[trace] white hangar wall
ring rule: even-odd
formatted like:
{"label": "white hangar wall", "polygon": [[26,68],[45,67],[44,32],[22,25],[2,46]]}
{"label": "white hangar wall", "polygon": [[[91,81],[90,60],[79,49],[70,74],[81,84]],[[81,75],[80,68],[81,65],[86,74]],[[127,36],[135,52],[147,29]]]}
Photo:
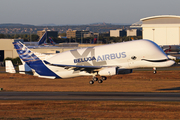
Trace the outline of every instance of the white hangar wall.
{"label": "white hangar wall", "polygon": [[21,42],[24,40],[20,39],[0,39],[0,51],[4,54],[0,55],[0,62],[4,61],[2,60],[8,57],[13,58],[17,57],[18,56],[16,50],[14,48],[13,42],[16,41],[21,41]]}
{"label": "white hangar wall", "polygon": [[159,45],[179,45],[180,43],[180,16],[164,15],[160,15],[162,16],[154,16],[146,18],[141,19],[142,23],[143,35],[143,39],[147,39],[151,40],[155,42]]}
{"label": "white hangar wall", "polygon": [[[8,57],[11,58],[15,58],[20,56],[17,53],[16,49],[14,47],[13,42],[16,41],[21,41],[23,44],[23,40],[21,39],[0,39],[0,62],[4,62],[2,61]],[[75,49],[86,47],[88,47],[97,46],[101,44],[82,44],[78,47],[79,46],[75,47],[77,46],[63,47],[55,47],[51,46],[47,47],[41,47],[33,49],[34,48],[30,49],[30,50],[34,52],[36,52],[48,54],[53,54],[57,52],[57,51],[61,53],[62,52],[70,50]]]}

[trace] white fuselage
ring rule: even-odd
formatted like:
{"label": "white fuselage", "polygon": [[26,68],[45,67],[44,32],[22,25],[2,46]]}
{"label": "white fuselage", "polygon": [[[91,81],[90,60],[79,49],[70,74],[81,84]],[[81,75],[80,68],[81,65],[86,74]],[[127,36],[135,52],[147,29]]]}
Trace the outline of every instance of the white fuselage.
{"label": "white fuselage", "polygon": [[[46,60],[50,63],[52,64],[69,65],[86,66],[90,66],[117,67],[126,69],[130,69],[142,67],[168,67],[174,64],[174,61],[170,60],[169,61],[167,56],[159,46],[153,42],[148,40],[137,40],[133,41],[127,42],[112,44],[99,46],[87,48],[72,50],[61,53],[58,54]],[[47,66],[48,68],[54,72],[59,76],[62,78],[74,77],[84,75],[93,75],[84,71],[80,71],[76,72],[75,71],[70,69],[66,69],[59,67],[48,65]]]}

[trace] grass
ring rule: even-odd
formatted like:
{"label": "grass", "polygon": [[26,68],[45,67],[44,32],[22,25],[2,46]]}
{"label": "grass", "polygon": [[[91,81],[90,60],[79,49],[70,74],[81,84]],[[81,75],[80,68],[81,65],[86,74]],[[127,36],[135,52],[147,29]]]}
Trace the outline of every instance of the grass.
{"label": "grass", "polygon": [[90,81],[91,77],[79,77],[67,79],[47,79],[39,78],[34,76],[17,74],[10,74],[4,73],[0,74],[0,88],[3,88],[4,91],[91,91],[122,92],[180,92],[180,71],[158,71],[158,73],[153,75],[152,71],[135,71],[134,73],[123,75],[119,75],[108,77],[108,79],[101,84],[100,85],[97,81],[92,85],[89,84],[89,79]]}
{"label": "grass", "polygon": [[[54,119],[71,120],[76,120],[97,119],[116,119],[114,118],[129,119],[138,120],[139,118],[144,119],[179,119],[180,117],[180,103],[178,102],[134,102],[128,101],[130,102],[116,101],[0,101],[0,115],[2,119],[16,118],[21,119],[33,119],[31,120],[47,119],[56,120]],[[16,104],[9,104],[11,103],[18,103]],[[38,103],[39,104],[34,104],[34,103]]]}
{"label": "grass", "polygon": [[[171,120],[180,118],[180,102],[155,102],[121,101],[47,101],[18,101],[0,100],[0,120],[39,120],[43,119],[48,120],[94,120],[109,120],[113,119],[117,120],[121,119],[126,120],[149,120],[153,119],[158,120]],[[3,88],[4,91],[96,91],[135,92],[180,92],[180,71],[160,71],[159,70],[157,74],[153,74],[152,71],[136,71],[131,74],[123,75],[118,75],[110,77],[100,85],[97,81],[94,85],[89,85],[88,81],[92,78],[90,77],[81,77],[66,79],[45,79],[32,76],[28,75],[14,74],[0,73],[0,88]]]}

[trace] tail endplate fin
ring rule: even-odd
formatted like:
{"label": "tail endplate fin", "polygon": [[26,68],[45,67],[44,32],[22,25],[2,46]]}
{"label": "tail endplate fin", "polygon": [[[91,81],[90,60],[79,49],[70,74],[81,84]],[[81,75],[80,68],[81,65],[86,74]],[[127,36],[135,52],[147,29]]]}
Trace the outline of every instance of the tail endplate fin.
{"label": "tail endplate fin", "polygon": [[16,73],[16,71],[13,65],[11,60],[5,60],[5,68],[7,73]]}

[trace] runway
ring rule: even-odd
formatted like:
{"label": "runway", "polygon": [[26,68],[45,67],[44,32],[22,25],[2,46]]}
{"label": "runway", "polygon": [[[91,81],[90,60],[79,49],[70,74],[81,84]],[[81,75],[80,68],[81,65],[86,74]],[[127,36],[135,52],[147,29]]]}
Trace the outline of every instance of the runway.
{"label": "runway", "polygon": [[134,92],[136,93],[130,92],[7,92],[1,91],[0,94],[0,100],[76,100],[95,101],[180,101],[180,93],[140,93]]}

